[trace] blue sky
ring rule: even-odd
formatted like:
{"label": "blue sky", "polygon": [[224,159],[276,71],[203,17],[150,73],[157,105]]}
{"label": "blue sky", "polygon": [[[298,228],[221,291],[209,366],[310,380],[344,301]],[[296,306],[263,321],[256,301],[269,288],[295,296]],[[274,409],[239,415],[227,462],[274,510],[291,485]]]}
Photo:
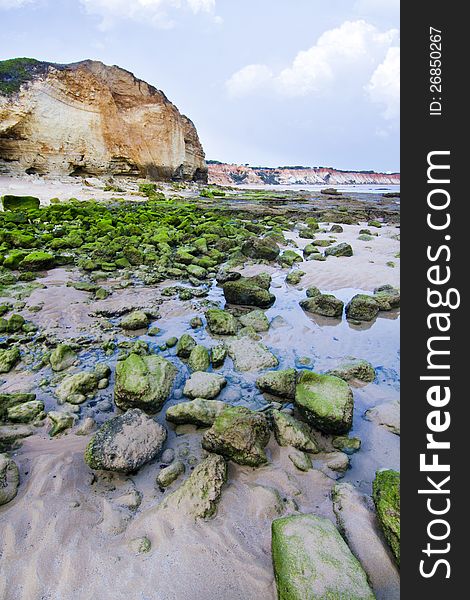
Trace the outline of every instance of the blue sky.
{"label": "blue sky", "polygon": [[1,37],[0,42],[0,59],[22,56],[63,63],[91,58],[123,67],[162,90],[195,123],[208,159],[270,166],[289,165],[333,166],[344,169],[399,171],[399,0],[62,0],[0,0]]}

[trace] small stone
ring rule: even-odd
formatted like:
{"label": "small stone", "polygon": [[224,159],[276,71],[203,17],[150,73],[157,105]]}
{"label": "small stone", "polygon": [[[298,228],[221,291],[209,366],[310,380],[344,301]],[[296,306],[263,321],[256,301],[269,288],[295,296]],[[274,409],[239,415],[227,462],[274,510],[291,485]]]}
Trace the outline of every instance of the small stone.
{"label": "small stone", "polygon": [[51,366],[54,371],[61,371],[66,369],[74,364],[77,359],[77,354],[69,345],[65,344],[59,344],[53,351],[50,356],[50,362]]}
{"label": "small stone", "polygon": [[178,357],[188,359],[192,350],[196,345],[195,340],[188,334],[183,334],[178,341],[176,345],[176,353]]}
{"label": "small stone", "polygon": [[305,452],[318,452],[318,447],[312,431],[307,424],[299,421],[293,417],[281,412],[278,410],[273,410],[272,413],[274,433],[277,441],[280,446],[291,446]]}
{"label": "small stone", "polygon": [[19,471],[15,462],[6,454],[0,454],[0,506],[8,503],[16,496],[19,483]]}
{"label": "small stone", "polygon": [[190,402],[182,402],[168,408],[166,414],[166,419],[172,423],[181,424],[191,424],[204,427],[210,427],[214,422],[217,417],[227,405],[226,403],[214,400],[208,400],[201,398],[197,398]]}
{"label": "small stone", "polygon": [[55,411],[48,411],[47,416],[52,423],[52,427],[49,432],[50,437],[53,437],[58,434],[73,426],[76,417],[71,413]]}
{"label": "small stone", "polygon": [[360,438],[356,437],[351,438],[347,436],[338,436],[332,439],[332,443],[333,447],[349,455],[354,453],[358,451],[361,447],[361,442]]}
{"label": "small stone", "polygon": [[202,317],[197,316],[195,317],[193,317],[190,321],[190,327],[194,329],[195,329],[199,328],[203,326],[203,322],[201,318]]}
{"label": "small stone", "polygon": [[131,552],[136,555],[140,554],[147,553],[151,550],[151,544],[150,540],[146,537],[139,537],[133,539],[129,541],[128,546]]}
{"label": "small stone", "polygon": [[215,368],[221,367],[224,363],[225,359],[227,355],[227,349],[224,343],[211,348],[210,354],[212,366]]}
{"label": "small stone", "polygon": [[85,436],[90,434],[95,429],[96,425],[95,420],[91,417],[86,417],[76,430],[75,433],[77,435],[81,435]]}
{"label": "small stone", "polygon": [[161,462],[164,464],[168,465],[172,463],[174,461],[175,457],[175,452],[173,448],[168,448],[162,453],[161,458]]}
{"label": "small stone", "polygon": [[306,472],[312,468],[312,462],[310,456],[304,452],[296,450],[294,450],[288,454],[289,458],[296,468],[301,471]]}
{"label": "small stone", "polygon": [[165,468],[161,469],[156,479],[157,484],[161,487],[165,488],[172,484],[177,478],[185,472],[185,467],[183,461],[176,461],[171,464]]}
{"label": "small stone", "polygon": [[223,376],[213,373],[198,371],[191,375],[191,376],[186,382],[183,389],[183,394],[191,398],[199,398],[210,399],[215,398],[226,384],[226,380]]}
{"label": "small stone", "polygon": [[135,310],[123,318],[120,323],[120,326],[124,329],[133,331],[134,330],[146,329],[148,327],[149,321],[147,314],[144,312],[139,310]]}

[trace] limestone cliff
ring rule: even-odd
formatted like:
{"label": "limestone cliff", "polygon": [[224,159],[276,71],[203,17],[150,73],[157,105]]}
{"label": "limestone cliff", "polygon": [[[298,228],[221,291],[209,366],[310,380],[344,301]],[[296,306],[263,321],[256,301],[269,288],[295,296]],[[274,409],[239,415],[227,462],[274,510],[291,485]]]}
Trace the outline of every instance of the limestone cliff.
{"label": "limestone cliff", "polygon": [[65,65],[41,62],[30,59],[16,59],[0,62],[0,171],[10,173],[68,174],[99,175],[133,175],[159,179],[207,180],[207,171],[203,151],[194,124],[178,110],[162,92],[123,69],[91,60]]}

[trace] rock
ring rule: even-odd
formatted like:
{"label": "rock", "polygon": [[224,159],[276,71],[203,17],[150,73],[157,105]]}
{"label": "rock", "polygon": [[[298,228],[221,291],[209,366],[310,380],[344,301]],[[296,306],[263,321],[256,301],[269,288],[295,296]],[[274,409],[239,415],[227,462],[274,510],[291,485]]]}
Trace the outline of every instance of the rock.
{"label": "rock", "polygon": [[310,286],[306,291],[306,294],[308,298],[311,298],[322,295],[321,294],[320,289],[314,286]]}
{"label": "rock", "polygon": [[[207,170],[203,152],[194,124],[178,110],[162,92],[117,66],[107,66],[100,62],[88,60],[67,65],[62,65],[21,58],[2,63],[3,73],[10,67],[12,75],[7,92],[2,93],[2,124],[0,128],[0,160],[6,172],[23,174],[29,168],[40,174],[70,175],[76,173],[95,175],[128,175],[164,179],[207,180]],[[21,79],[14,75],[19,69],[22,74]],[[20,85],[27,82],[19,95]]]}
{"label": "rock", "polygon": [[207,272],[208,273],[206,269],[200,266],[192,264],[186,266],[186,271],[187,269],[188,274],[196,278],[197,279],[203,279],[207,276]]}
{"label": "rock", "polygon": [[395,400],[396,401],[386,402],[369,409],[365,413],[365,417],[366,419],[384,427],[396,435],[400,435],[400,402]]}
{"label": "rock", "polygon": [[209,309],[205,314],[208,327],[211,333],[217,335],[235,335],[239,328],[237,320],[233,315],[226,311],[219,309]]}
{"label": "rock", "polygon": [[149,320],[147,315],[144,311],[136,310],[128,314],[121,320],[120,325],[123,329],[130,330],[138,330],[147,328],[149,324]]}
{"label": "rock", "polygon": [[0,393],[0,422],[7,420],[8,408],[18,405],[36,400],[36,395],[32,393]]}
{"label": "rock", "polygon": [[312,467],[312,462],[310,456],[301,451],[293,450],[287,455],[296,468],[303,472],[309,471]]}
{"label": "rock", "polygon": [[2,203],[4,211],[12,211],[16,212],[21,211],[37,210],[40,205],[40,199],[32,196],[29,196],[3,195],[2,199]]}
{"label": "rock", "polygon": [[293,399],[295,397],[296,377],[296,373],[295,369],[286,369],[288,370],[270,371],[257,378],[256,385],[261,391],[283,398]]}
{"label": "rock", "polygon": [[377,516],[387,541],[395,557],[398,565],[400,562],[400,474],[393,470],[386,469],[377,471],[375,479],[373,483],[373,499],[377,512]]}
{"label": "rock", "polygon": [[177,345],[178,341],[178,338],[177,338],[173,336],[173,337],[168,338],[165,343],[167,347],[167,348],[171,348]]}
{"label": "rock", "polygon": [[156,482],[160,487],[165,488],[172,484],[177,478],[185,472],[185,464],[181,461],[176,461],[166,467],[161,469],[156,479]]}
{"label": "rock", "polygon": [[19,471],[15,462],[6,454],[0,454],[0,506],[8,503],[16,496],[19,483]]}
{"label": "rock", "polygon": [[50,411],[46,414],[48,418],[52,424],[52,426],[49,432],[50,437],[53,437],[58,434],[73,426],[76,417],[72,414],[67,412],[54,411]]}
{"label": "rock", "polygon": [[196,519],[208,519],[215,515],[222,491],[222,488],[227,478],[227,469],[225,461],[223,457],[218,455],[212,454],[202,461],[194,470],[188,479],[174,492],[165,498],[158,507],[164,509],[172,508],[184,513]]}
{"label": "rock", "polygon": [[157,412],[169,396],[177,371],[176,367],[166,359],[157,355],[141,356],[132,353],[123,361],[118,361],[116,369],[116,378],[114,392],[114,400],[117,406],[124,410],[137,407],[150,413]]}
{"label": "rock", "polygon": [[209,399],[215,398],[226,384],[226,380],[223,376],[213,373],[199,371],[192,374],[190,378],[185,383],[183,390],[183,394],[194,399],[198,398]]}
{"label": "rock", "polygon": [[269,321],[266,315],[261,309],[256,309],[242,315],[239,319],[240,323],[245,327],[252,327],[257,332],[264,332],[269,330]]}
{"label": "rock", "polygon": [[333,447],[349,455],[354,453],[358,451],[361,447],[361,442],[360,438],[356,437],[351,438],[347,436],[338,436],[332,439],[332,443]]}
{"label": "rock", "polygon": [[191,352],[188,362],[189,367],[193,372],[198,371],[208,371],[210,364],[209,352],[204,346],[200,345],[196,345]]}
{"label": "rock", "polygon": [[190,321],[190,326],[192,329],[196,329],[199,328],[203,326],[203,322],[201,318],[202,317],[197,316],[195,317],[193,317]]}
{"label": "rock", "polygon": [[382,227],[382,223],[376,220],[371,220],[368,222],[368,226],[371,227],[381,228]]}
{"label": "rock", "polygon": [[41,401],[33,400],[22,404],[18,404],[7,409],[7,417],[9,421],[19,423],[29,423],[33,421],[43,413],[44,409],[44,403]]}
{"label": "rock", "polygon": [[349,257],[353,256],[353,250],[350,244],[344,242],[331,247],[325,249],[325,256],[345,257]]}
{"label": "rock", "polygon": [[131,491],[122,495],[115,499],[115,502],[119,507],[128,509],[134,511],[139,507],[142,501],[142,496],[140,492],[136,490],[131,490]]}
{"label": "rock", "polygon": [[151,542],[146,536],[142,537],[135,538],[129,541],[128,545],[129,549],[132,553],[137,555],[147,553],[151,550]]}
{"label": "rock", "polygon": [[390,285],[386,284],[374,289],[374,299],[378,302],[380,310],[386,311],[391,310],[400,306],[400,293],[397,289]]}
{"label": "rock", "polygon": [[18,314],[13,314],[6,322],[6,332],[11,333],[18,333],[22,331],[24,326],[26,322],[22,316]]}
{"label": "rock", "polygon": [[352,358],[348,358],[343,361],[334,369],[327,373],[348,381],[355,379],[367,383],[374,381],[376,375],[373,367],[367,360]]}
{"label": "rock", "polygon": [[294,285],[298,285],[305,274],[306,273],[300,270],[295,270],[293,271],[292,271],[287,275],[285,280],[287,284]]}
{"label": "rock", "polygon": [[57,389],[56,394],[59,400],[59,403],[81,404],[85,401],[88,394],[92,394],[97,389],[98,381],[96,377],[93,373],[81,372],[66,377]]}
{"label": "rock", "polygon": [[222,285],[227,282],[230,281],[234,281],[241,278],[241,274],[239,272],[233,271],[228,271],[223,268],[221,268],[218,272],[216,278],[218,285]]}
{"label": "rock", "polygon": [[333,507],[339,529],[345,538],[351,550],[358,559],[367,574],[377,598],[385,600],[395,600],[400,597],[400,579],[398,571],[383,539],[380,534],[373,504],[370,498],[360,492],[348,483],[336,484],[332,492]]}
{"label": "rock", "polygon": [[221,367],[224,363],[225,359],[227,355],[227,349],[224,343],[211,348],[210,355],[212,364],[214,368]]}
{"label": "rock", "polygon": [[265,345],[248,337],[242,337],[242,338],[230,341],[227,345],[228,354],[234,362],[235,369],[239,371],[255,371],[278,366],[278,360],[268,349]]}
{"label": "rock", "polygon": [[283,253],[279,258],[279,262],[281,265],[291,267],[294,263],[299,262],[303,262],[303,260],[301,256],[294,251],[292,250],[287,250],[283,252]]}
{"label": "rock", "polygon": [[263,283],[260,279],[255,277],[249,278],[243,277],[235,281],[229,281],[223,285],[223,290],[226,302],[237,305],[256,306],[262,308],[269,308],[275,301],[275,296],[269,292],[269,284],[267,288],[259,283]]}
{"label": "rock", "polygon": [[96,426],[96,424],[93,418],[91,417],[86,417],[77,429],[76,428],[75,434],[78,435],[84,435],[84,436],[88,435],[93,432]]}
{"label": "rock", "polygon": [[349,467],[349,459],[346,453],[338,451],[326,452],[316,454],[313,458],[315,468],[325,473],[326,475],[331,476],[331,472],[343,474]]}
{"label": "rock", "polygon": [[112,418],[104,423],[90,441],[85,451],[85,461],[90,468],[97,470],[105,470],[129,473],[136,471],[144,464],[158,456],[167,437],[166,430],[138,408],[134,408],[119,416]]}
{"label": "rock", "polygon": [[347,383],[343,380],[330,375],[322,375],[309,371],[303,371],[299,375],[296,387],[295,402],[307,421],[317,428],[327,433],[346,433],[352,426],[353,409],[354,405],[352,392]]}
{"label": "rock", "polygon": [[162,454],[160,458],[160,459],[162,463],[168,465],[172,463],[174,461],[175,457],[175,453],[174,449],[170,448],[167,448]]}
{"label": "rock", "polygon": [[21,360],[20,350],[16,347],[6,350],[0,350],[0,373],[6,373],[10,372],[13,367]]}
{"label": "rock", "polygon": [[319,294],[301,301],[299,303],[303,310],[315,314],[327,317],[332,317],[341,318],[343,310],[344,303],[333,295],[329,294]]}
{"label": "rock", "polygon": [[102,380],[103,379],[109,379],[109,378],[111,374],[111,368],[105,363],[97,363],[94,368],[94,374],[98,381]]}
{"label": "rock", "polygon": [[347,318],[359,321],[371,321],[376,317],[380,309],[379,304],[374,297],[363,294],[356,294],[349,302],[346,306],[346,314]]}
{"label": "rock", "polygon": [[183,334],[178,341],[176,345],[176,354],[178,357],[188,359],[192,350],[196,345],[195,340],[188,334]]}
{"label": "rock", "polygon": [[351,552],[336,528],[328,519],[311,514],[284,516],[272,522],[272,551],[274,571],[279,599],[292,600],[322,599],[373,600],[375,597],[368,584],[366,575],[358,561]]}
{"label": "rock", "polygon": [[212,400],[208,400],[201,398],[197,398],[189,402],[182,402],[168,408],[166,414],[166,419],[172,423],[181,424],[192,424],[204,427],[210,427],[214,422],[217,417],[228,404],[221,401]]}
{"label": "rock", "polygon": [[54,266],[55,259],[53,254],[47,252],[39,251],[35,251],[26,255],[20,263],[19,268],[24,271],[35,271],[46,270]]}
{"label": "rock", "polygon": [[267,421],[264,415],[240,406],[230,406],[223,409],[216,418],[211,428],[204,433],[202,440],[202,447],[210,452],[215,452],[239,464],[256,467],[267,462],[267,457],[264,449],[270,439],[270,433]]}
{"label": "rock", "polygon": [[54,371],[61,371],[66,369],[74,364],[77,359],[77,355],[73,349],[67,344],[59,344],[52,352],[50,356],[50,362],[51,366]]}
{"label": "rock", "polygon": [[338,224],[333,224],[330,229],[330,232],[333,233],[343,233],[344,230],[342,226]]}
{"label": "rock", "polygon": [[279,245],[270,237],[261,238],[257,237],[251,237],[242,244],[242,251],[244,255],[254,259],[258,259],[270,261],[276,260],[280,253]]}
{"label": "rock", "polygon": [[299,421],[293,417],[278,410],[273,410],[272,413],[274,433],[277,441],[280,446],[291,446],[305,452],[318,452],[318,447],[316,441],[310,428],[307,424]]}

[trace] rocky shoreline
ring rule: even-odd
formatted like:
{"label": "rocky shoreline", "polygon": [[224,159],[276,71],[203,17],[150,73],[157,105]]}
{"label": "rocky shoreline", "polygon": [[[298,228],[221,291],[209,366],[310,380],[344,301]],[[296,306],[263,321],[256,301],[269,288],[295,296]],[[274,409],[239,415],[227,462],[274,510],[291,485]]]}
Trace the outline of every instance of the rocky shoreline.
{"label": "rocky shoreline", "polygon": [[[0,523],[0,546],[9,581],[0,592],[6,598],[53,596],[125,598],[138,586],[143,597],[176,598],[303,598],[348,593],[350,598],[399,598],[398,368],[399,264],[399,208],[391,198],[361,198],[330,194],[238,190],[190,184],[153,184],[127,179],[105,183],[97,179],[75,185],[91,189],[97,199],[27,198],[12,194],[3,198],[0,282],[0,366],[3,382],[0,398]],[[51,555],[60,557],[46,568]]]}

